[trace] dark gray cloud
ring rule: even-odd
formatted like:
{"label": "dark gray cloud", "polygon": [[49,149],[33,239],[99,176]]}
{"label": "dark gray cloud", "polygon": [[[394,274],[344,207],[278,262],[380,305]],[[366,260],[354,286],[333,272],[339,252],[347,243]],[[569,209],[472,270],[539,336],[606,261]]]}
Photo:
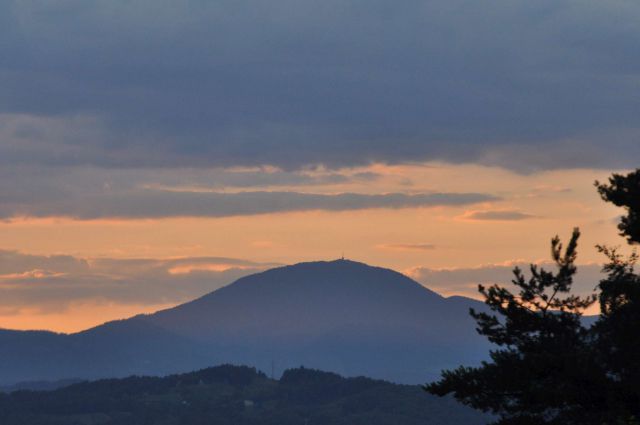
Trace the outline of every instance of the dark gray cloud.
{"label": "dark gray cloud", "polygon": [[101,193],[107,190],[114,191],[127,191],[143,188],[174,190],[218,191],[231,189],[238,190],[253,188],[266,189],[305,186],[326,186],[353,183],[374,182],[381,176],[374,172],[352,172],[320,170],[310,170],[288,171],[268,168],[242,169],[200,168],[142,169],[108,169],[83,166],[71,167],[43,167],[32,165],[11,165],[0,166],[0,202],[27,202],[31,200],[55,199]]}
{"label": "dark gray cloud", "polygon": [[49,311],[65,311],[72,303],[85,302],[96,302],[151,305],[186,302],[226,285],[245,275],[257,272],[278,265],[273,263],[260,263],[238,259],[214,257],[199,257],[172,259],[88,259],[69,256],[45,256],[24,254],[16,251],[0,250],[0,310],[28,308],[32,310]]}
{"label": "dark gray cloud", "polygon": [[566,167],[632,167],[640,153],[637,122],[640,27],[640,2],[559,0],[474,2],[470,0],[403,1],[373,0],[311,2],[306,0],[234,1],[179,0],[174,2],[109,0],[86,2],[80,0],[32,1],[0,1],[0,164],[96,165],[103,167],[188,167],[273,164],[292,169],[319,162],[333,167],[378,161],[395,162],[431,159],[499,165],[522,171]]}
{"label": "dark gray cloud", "polygon": [[472,211],[464,215],[464,218],[474,220],[501,221],[519,221],[529,219],[536,218],[537,216],[525,213],[515,210],[486,210],[482,211]]}
{"label": "dark gray cloud", "polygon": [[0,250],[0,275],[19,274],[28,272],[34,270],[54,270],[59,273],[67,273],[85,269],[89,266],[86,260],[66,255],[57,255],[47,256],[31,255],[9,250]]}
{"label": "dark gray cloud", "polygon": [[406,208],[466,205],[496,200],[495,196],[479,193],[430,193],[410,194],[398,193],[376,194],[343,193],[337,194],[325,194],[294,192],[250,191],[232,193],[218,192],[181,191],[138,188],[122,190],[113,190],[110,186],[95,192],[69,192],[40,197],[28,195],[24,200],[7,197],[3,200],[0,194],[0,218],[9,219],[15,217],[46,217],[59,216],[80,219],[121,218],[131,219],[140,218],[158,218],[183,216],[194,217],[219,217],[316,210],[335,211],[357,210],[375,208]]}
{"label": "dark gray cloud", "polygon": [[250,169],[189,168],[153,169],[110,169],[87,166],[61,167],[27,165],[7,165],[0,168],[0,221],[18,217],[40,217],[61,216],[82,219],[115,218],[156,218],[181,216],[202,217],[218,217],[312,210],[340,211],[373,208],[401,208],[466,205],[499,199],[493,195],[481,193],[420,193],[416,194],[394,193],[370,194],[349,193],[327,194],[312,192],[317,185],[326,191],[333,185],[374,182],[381,177],[376,172],[336,171],[313,169],[287,171],[271,167]]}
{"label": "dark gray cloud", "polygon": [[[498,264],[493,264],[477,267],[467,268],[433,269],[426,267],[419,267],[414,269],[409,273],[411,277],[431,289],[444,294],[461,294],[474,297],[478,296],[477,288],[478,284],[489,285],[495,284],[508,285],[513,277],[513,269],[517,266],[527,275],[530,265],[524,262],[516,262],[506,265]],[[586,265],[579,265],[573,288],[576,293],[584,295],[591,294],[599,282],[604,276],[601,272],[602,265],[590,264]],[[546,262],[539,264],[548,270],[555,270],[555,265]]]}
{"label": "dark gray cloud", "polygon": [[418,250],[420,251],[437,249],[435,245],[428,243],[398,243],[394,244],[383,244],[376,246],[381,249],[400,250]]}

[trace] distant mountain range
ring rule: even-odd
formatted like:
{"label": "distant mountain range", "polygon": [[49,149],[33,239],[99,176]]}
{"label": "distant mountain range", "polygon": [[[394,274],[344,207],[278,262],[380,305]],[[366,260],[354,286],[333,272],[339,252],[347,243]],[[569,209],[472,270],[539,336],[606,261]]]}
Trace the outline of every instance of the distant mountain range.
{"label": "distant mountain range", "polygon": [[475,324],[468,314],[469,308],[483,309],[485,304],[463,297],[445,298],[397,272],[347,260],[312,262],[277,268],[242,278],[229,285],[188,303],[152,314],[108,323],[76,334],[58,334],[49,332],[0,330],[0,385],[9,385],[17,382],[85,378],[121,377],[134,374],[159,375],[188,371],[222,363],[245,364],[279,376],[285,369],[301,366],[333,371],[346,376],[362,375],[402,383],[422,383],[437,378],[441,369],[476,364],[487,356],[488,343],[475,333]]}
{"label": "distant mountain range", "polygon": [[441,399],[426,393],[416,386],[398,385],[366,378],[343,378],[336,374],[301,368],[285,370],[280,380],[274,380],[251,368],[224,365],[186,374],[169,376],[161,378],[135,377],[79,383],[50,392],[21,391],[0,395],[0,422],[4,425],[122,425],[143,424],[166,425],[174,424],[187,425],[217,424],[222,425],[284,425],[305,424],[340,425],[351,424],[374,425],[459,425],[479,425],[487,423],[490,418],[457,403],[450,398]]}

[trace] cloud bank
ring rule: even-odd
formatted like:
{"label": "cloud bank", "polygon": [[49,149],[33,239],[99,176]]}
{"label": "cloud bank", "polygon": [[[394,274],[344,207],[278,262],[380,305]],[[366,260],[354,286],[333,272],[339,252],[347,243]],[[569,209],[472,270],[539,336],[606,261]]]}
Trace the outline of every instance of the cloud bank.
{"label": "cloud bank", "polygon": [[640,154],[637,85],[639,75],[640,3],[631,1],[557,0],[525,1],[411,0],[400,3],[387,0],[328,1],[171,1],[5,1],[0,5],[0,164],[114,167],[221,167],[272,164],[288,170],[320,163],[331,168],[369,163],[437,160],[497,165],[520,171],[580,167],[631,168]]}
{"label": "cloud bank", "polygon": [[221,192],[172,190],[137,188],[117,190],[107,187],[97,191],[74,192],[61,190],[59,194],[43,192],[42,196],[24,193],[0,195],[0,218],[9,219],[17,217],[68,217],[84,220],[108,218],[136,219],[143,218],[190,217],[223,217],[316,210],[333,211],[343,211],[379,208],[407,208],[467,205],[497,200],[493,195],[478,193],[434,193],[408,194],[402,193],[368,194],[353,193],[323,194],[298,192],[248,191],[231,193]]}
{"label": "cloud bank", "polygon": [[473,220],[496,221],[518,221],[536,218],[538,218],[534,215],[515,210],[484,210],[482,211],[471,211],[462,216],[465,219]]}
{"label": "cloud bank", "polygon": [[[417,267],[405,272],[412,278],[429,288],[445,295],[463,295],[476,298],[480,295],[477,291],[478,283],[486,286],[494,284],[507,285],[512,281],[514,267],[519,267],[527,276],[531,264],[523,261],[516,261],[506,264],[490,264],[476,267],[443,269],[433,269],[426,267]],[[578,271],[574,280],[573,291],[578,294],[584,295],[591,294],[604,276],[601,272],[602,266],[595,264],[578,265]],[[540,265],[548,270],[555,270],[555,266],[548,262],[541,262]]]}
{"label": "cloud bank", "polygon": [[243,276],[277,266],[273,263],[260,263],[237,259],[214,257],[199,257],[168,259],[111,259],[107,258],[91,259],[57,255],[51,256],[31,255],[9,250],[0,250],[0,311],[4,313],[26,309],[40,313],[64,312],[72,304],[82,302],[142,305],[175,304],[191,300],[228,284]]}

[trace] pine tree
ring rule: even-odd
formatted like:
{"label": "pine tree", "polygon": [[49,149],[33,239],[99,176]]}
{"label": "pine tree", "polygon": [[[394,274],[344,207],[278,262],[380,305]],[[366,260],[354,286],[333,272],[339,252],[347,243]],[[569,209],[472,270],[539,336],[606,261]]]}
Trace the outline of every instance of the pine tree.
{"label": "pine tree", "polygon": [[552,239],[552,257],[558,269],[554,273],[532,264],[530,268],[531,276],[527,279],[519,268],[515,268],[513,283],[519,292],[513,293],[507,288],[497,285],[486,288],[480,285],[479,289],[493,314],[471,310],[471,315],[476,319],[479,333],[486,336],[497,348],[490,353],[491,361],[484,362],[478,367],[461,367],[452,371],[444,371],[441,381],[424,386],[427,391],[441,396],[451,393],[460,401],[475,408],[499,415],[498,424],[552,424],[587,423],[600,413],[607,400],[597,390],[604,376],[593,361],[589,332],[581,323],[582,311],[596,301],[594,297],[583,298],[570,294],[573,277],[576,272],[575,261],[579,232],[576,228],[565,251],[557,236]]}
{"label": "pine tree", "polygon": [[595,184],[599,193],[604,201],[609,202],[619,207],[623,207],[626,211],[627,215],[622,217],[618,225],[621,236],[626,237],[630,244],[635,244],[640,243],[640,169],[626,175],[614,174],[608,179],[608,184],[602,184],[596,180]]}
{"label": "pine tree", "polygon": [[[515,269],[513,283],[518,290],[517,294],[499,285],[479,289],[493,314],[471,311],[478,324],[478,332],[488,338],[497,348],[490,352],[491,361],[484,362],[478,367],[464,367],[444,372],[441,381],[424,386],[427,391],[439,395],[453,394],[456,399],[477,409],[494,413],[497,417],[496,424],[596,424],[601,425],[640,424],[640,278],[634,267],[639,257],[635,252],[625,258],[617,248],[597,247],[609,261],[602,267],[606,277],[599,282],[597,296],[601,312],[594,326],[585,329],[581,320],[582,312],[596,300],[594,296],[582,298],[570,294],[572,279],[576,272],[575,259],[579,233],[576,229],[564,253],[557,237],[552,240],[552,257],[558,270],[553,273],[532,265],[529,280],[519,269]],[[617,227],[631,245],[640,243],[640,169],[626,175],[613,174],[607,184],[595,183],[603,200],[624,208],[626,212]]]}
{"label": "pine tree", "polygon": [[[640,277],[636,272],[634,267],[639,257],[635,250],[628,256],[621,255],[618,249],[599,245],[599,250],[607,256],[608,261],[603,270],[608,275],[599,284],[599,299],[601,311],[599,319],[594,328],[600,360],[605,367],[612,384],[609,409],[628,422],[637,422],[640,417]],[[618,226],[621,235],[632,245],[640,243],[640,169],[625,175],[614,174],[606,185],[596,182],[596,186],[603,200],[624,208],[627,215],[622,217]]]}

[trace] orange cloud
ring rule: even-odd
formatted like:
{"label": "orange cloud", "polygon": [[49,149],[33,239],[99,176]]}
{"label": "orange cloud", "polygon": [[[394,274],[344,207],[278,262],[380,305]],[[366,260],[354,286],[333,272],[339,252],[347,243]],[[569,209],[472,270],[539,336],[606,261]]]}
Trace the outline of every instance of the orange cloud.
{"label": "orange cloud", "polygon": [[468,211],[458,218],[466,220],[489,221],[518,221],[536,218],[538,218],[537,216],[516,210],[479,210],[475,211]]}
{"label": "orange cloud", "polygon": [[199,271],[222,272],[234,269],[241,270],[248,270],[255,269],[255,266],[247,266],[236,264],[213,263],[207,264],[199,264],[182,264],[178,266],[172,267],[168,269],[168,273],[175,275],[189,274],[193,272]]}
{"label": "orange cloud", "polygon": [[377,248],[384,249],[394,250],[409,251],[413,250],[424,251],[436,249],[435,245],[427,243],[393,243],[389,244],[382,244],[376,245]]}

